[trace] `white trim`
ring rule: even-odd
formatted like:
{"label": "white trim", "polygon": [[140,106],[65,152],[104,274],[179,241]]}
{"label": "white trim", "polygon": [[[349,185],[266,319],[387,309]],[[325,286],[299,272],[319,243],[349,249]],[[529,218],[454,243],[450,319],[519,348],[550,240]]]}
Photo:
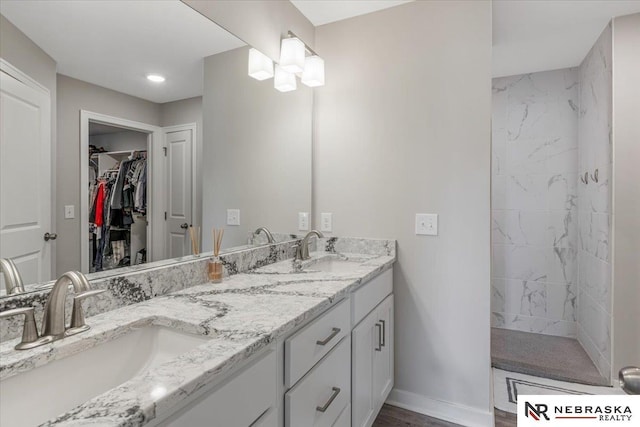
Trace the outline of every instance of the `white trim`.
{"label": "white trim", "polygon": [[87,274],[89,270],[89,232],[88,228],[89,220],[88,168],[89,156],[89,122],[111,125],[127,129],[148,133],[148,186],[149,190],[147,194],[151,195],[148,204],[147,216],[150,226],[147,235],[147,246],[148,262],[163,258],[164,252],[164,239],[153,239],[153,235],[157,233],[159,227],[164,227],[164,222],[153,218],[161,218],[164,203],[158,202],[163,199],[157,196],[162,194],[163,183],[157,181],[164,175],[163,170],[164,164],[159,158],[163,141],[161,127],[89,111],[81,110],[80,115],[80,216],[81,230],[80,234],[81,240],[80,244],[81,254],[81,271]]}
{"label": "white trim", "polygon": [[0,58],[0,70],[4,72],[10,76],[32,88],[44,92],[50,98],[50,90],[35,80],[7,61],[3,58]]}
{"label": "white trim", "polygon": [[[186,130],[191,130],[192,144],[191,148],[192,152],[192,172],[191,193],[192,193],[191,202],[192,206],[191,219],[190,223],[196,227],[201,224],[196,224],[197,212],[198,193],[197,192],[197,123],[195,122],[183,124],[168,126],[162,128],[163,136],[163,147],[168,148],[166,141],[166,137],[168,133]],[[165,242],[167,238],[167,222],[164,220],[162,238]],[[169,195],[167,191],[164,197],[165,208],[168,208],[168,201]],[[168,157],[164,157],[164,169],[166,172],[168,167],[167,163]],[[200,242],[202,242],[202,235],[198,237]],[[168,249],[165,244],[164,250],[167,251]],[[166,258],[167,254],[165,251],[164,255]]]}
{"label": "white trim", "polygon": [[195,224],[194,218],[196,217],[197,205],[197,193],[196,189],[197,177],[197,168],[196,164],[197,160],[197,145],[199,141],[197,141],[197,123],[193,122],[184,124],[164,127],[162,128],[165,146],[166,148],[166,134],[170,132],[175,132],[185,130],[190,130],[192,133],[192,220],[193,226],[202,224]]}
{"label": "white trim", "polygon": [[394,388],[391,392],[386,402],[387,404],[420,413],[429,416],[465,426],[474,427],[493,427],[494,423],[494,419],[493,412],[479,410],[479,409],[444,401],[433,399],[410,392]]}
{"label": "white trim", "polygon": [[[51,233],[56,233],[57,223],[57,205],[56,201],[57,193],[57,162],[56,158],[57,150],[57,136],[54,131],[55,127],[55,111],[51,95],[51,91],[46,87],[19,69],[3,58],[0,57],[0,71],[15,79],[29,87],[44,94],[47,98],[49,103],[48,107],[50,116],[49,123],[50,134],[49,141],[51,147],[50,156],[50,181],[51,185],[50,192],[50,221],[49,228]],[[57,242],[54,240],[50,242],[50,267],[49,278],[55,278],[57,270]]]}

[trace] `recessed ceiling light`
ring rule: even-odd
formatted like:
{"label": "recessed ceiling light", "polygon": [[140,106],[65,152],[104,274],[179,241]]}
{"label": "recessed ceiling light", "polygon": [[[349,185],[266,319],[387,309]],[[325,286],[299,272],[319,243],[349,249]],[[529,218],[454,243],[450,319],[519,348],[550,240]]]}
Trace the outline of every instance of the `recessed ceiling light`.
{"label": "recessed ceiling light", "polygon": [[157,74],[149,74],[145,77],[147,77],[147,79],[153,82],[160,83],[165,81],[165,77],[162,76]]}

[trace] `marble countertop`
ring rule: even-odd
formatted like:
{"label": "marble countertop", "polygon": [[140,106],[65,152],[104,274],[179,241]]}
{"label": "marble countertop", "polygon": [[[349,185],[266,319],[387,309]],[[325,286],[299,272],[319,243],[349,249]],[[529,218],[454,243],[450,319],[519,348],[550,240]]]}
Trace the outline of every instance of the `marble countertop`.
{"label": "marble countertop", "polygon": [[[368,255],[343,253],[313,252],[311,260],[303,262],[303,270],[291,260],[282,261],[242,274],[233,275],[219,284],[207,283],[88,318],[90,331],[30,350],[16,351],[12,348],[19,340],[6,341],[0,344],[0,379],[5,379],[122,336],[133,329],[149,325],[167,326],[185,332],[206,335],[210,340],[168,362],[161,364],[53,419],[42,425],[138,426],[168,415],[175,406],[209,384],[218,380],[237,366],[320,313],[363,283],[391,267],[396,258],[394,250],[387,255]],[[354,268],[347,272],[331,273],[314,270],[314,264],[328,258],[335,258],[354,261]]]}

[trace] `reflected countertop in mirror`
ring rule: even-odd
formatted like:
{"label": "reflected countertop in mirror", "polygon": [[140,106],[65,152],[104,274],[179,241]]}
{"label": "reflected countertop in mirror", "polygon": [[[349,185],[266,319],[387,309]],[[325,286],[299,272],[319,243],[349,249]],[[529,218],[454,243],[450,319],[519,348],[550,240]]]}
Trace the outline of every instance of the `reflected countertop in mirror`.
{"label": "reflected countertop in mirror", "polygon": [[[21,91],[20,96],[36,98],[42,137],[20,147],[12,146],[10,137],[0,141],[12,162],[2,163],[2,219],[0,238],[0,258],[13,258],[22,276],[27,292],[43,287],[67,270],[80,270],[93,280],[189,260],[192,249],[189,226],[201,231],[197,238],[201,252],[212,251],[211,229],[224,227],[223,253],[267,242],[250,234],[262,225],[284,237],[297,229],[297,212],[311,212],[311,146],[312,90],[304,86],[289,94],[275,91],[272,79],[260,82],[247,76],[248,45],[180,1],[117,2],[31,1],[4,0],[0,5],[0,52],[3,77],[21,82],[14,88],[3,80],[2,92]],[[104,225],[109,221],[96,221],[95,209],[100,182],[110,182],[116,189],[117,177],[133,161],[146,162],[147,181],[132,181],[132,192],[146,184],[144,203],[131,205],[132,224]],[[240,210],[240,225],[227,226],[227,209]],[[15,136],[26,139],[29,117],[24,117],[24,128]],[[147,80],[149,73],[165,76],[163,83]],[[28,179],[7,179],[19,172]]]}

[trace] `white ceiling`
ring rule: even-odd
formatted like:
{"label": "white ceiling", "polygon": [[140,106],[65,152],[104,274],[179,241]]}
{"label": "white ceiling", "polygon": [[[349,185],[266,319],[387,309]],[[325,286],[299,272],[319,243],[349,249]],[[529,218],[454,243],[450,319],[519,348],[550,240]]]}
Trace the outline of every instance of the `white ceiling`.
{"label": "white ceiling", "polygon": [[406,3],[413,0],[290,0],[310,22],[315,26],[321,25],[365,14],[396,6]]}
{"label": "white ceiling", "polygon": [[579,0],[493,0],[493,76],[497,77],[578,66],[584,58],[612,17],[640,12],[640,0],[617,1]]}
{"label": "white ceiling", "polygon": [[[202,95],[203,78],[203,58],[218,53],[245,45],[246,44],[178,0],[134,0],[128,1],[108,0],[74,1],[65,0],[43,1],[1,0],[0,12],[54,59],[57,63],[59,73],[154,102],[161,103]],[[145,78],[150,72],[165,75],[166,81],[161,84],[154,84]]]}

